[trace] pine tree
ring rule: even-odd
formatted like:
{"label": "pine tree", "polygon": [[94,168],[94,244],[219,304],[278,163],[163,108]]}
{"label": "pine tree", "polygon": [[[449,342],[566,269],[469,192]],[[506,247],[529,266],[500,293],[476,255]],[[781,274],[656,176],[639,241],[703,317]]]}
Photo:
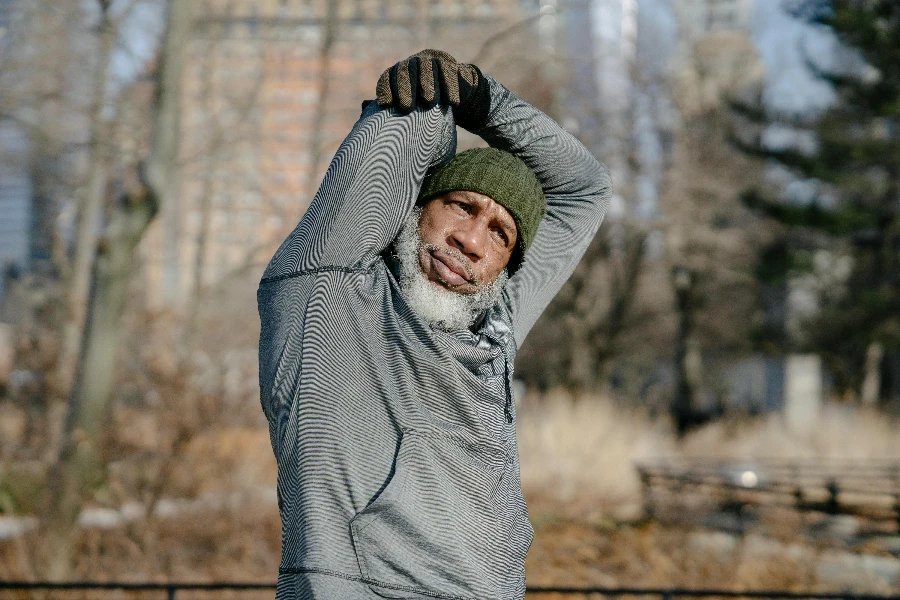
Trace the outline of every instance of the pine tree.
{"label": "pine tree", "polygon": [[[759,268],[772,280],[810,270],[818,250],[827,250],[831,256],[846,256],[850,267],[845,283],[820,293],[819,310],[805,324],[802,344],[805,349],[822,353],[840,388],[855,390],[870,400],[900,393],[897,364],[900,353],[900,3],[896,0],[796,0],[787,8],[798,18],[830,30],[842,46],[847,64],[842,68],[826,67],[811,59],[807,61],[816,76],[832,85],[836,101],[813,120],[796,115],[774,115],[771,110],[735,103],[736,111],[758,125],[756,143],[748,143],[742,135],[736,142],[749,152],[776,161],[802,179],[821,182],[810,201],[795,204],[756,189],[745,194],[745,203],[784,226],[785,237],[763,257]],[[798,145],[775,149],[760,142],[762,128],[775,124],[811,133],[815,142],[810,149]]]}

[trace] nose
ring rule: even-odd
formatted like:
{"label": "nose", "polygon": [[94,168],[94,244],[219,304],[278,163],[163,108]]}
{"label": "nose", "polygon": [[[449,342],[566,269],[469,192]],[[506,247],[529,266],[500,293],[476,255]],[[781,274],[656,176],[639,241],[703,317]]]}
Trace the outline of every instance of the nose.
{"label": "nose", "polygon": [[480,223],[476,220],[466,221],[467,222],[458,223],[450,233],[448,242],[451,246],[456,248],[462,252],[471,260],[475,261],[483,257],[485,252],[487,229]]}

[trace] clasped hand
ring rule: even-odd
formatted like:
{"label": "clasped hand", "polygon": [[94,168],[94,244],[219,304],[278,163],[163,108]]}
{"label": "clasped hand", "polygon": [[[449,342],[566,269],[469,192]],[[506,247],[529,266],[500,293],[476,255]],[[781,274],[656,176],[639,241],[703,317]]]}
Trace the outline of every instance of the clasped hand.
{"label": "clasped hand", "polygon": [[469,130],[476,130],[485,124],[490,108],[489,84],[479,69],[474,65],[458,62],[455,58],[443,51],[426,49],[399,62],[383,72],[377,84],[376,93],[379,107],[392,107],[405,114],[410,112],[418,106],[428,109],[436,105],[448,105],[452,107],[457,124]]}

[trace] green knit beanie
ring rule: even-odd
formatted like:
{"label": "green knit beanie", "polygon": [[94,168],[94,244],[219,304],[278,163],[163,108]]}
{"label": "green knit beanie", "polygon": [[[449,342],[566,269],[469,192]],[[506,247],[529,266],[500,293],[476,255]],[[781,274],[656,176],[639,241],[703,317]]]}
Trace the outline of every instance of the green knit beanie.
{"label": "green knit beanie", "polygon": [[501,205],[512,215],[516,224],[518,240],[517,249],[510,261],[510,272],[515,271],[534,238],[539,224],[546,210],[546,201],[541,185],[533,171],[520,159],[507,152],[492,147],[480,147],[467,150],[458,154],[449,162],[426,177],[420,192],[419,203],[423,203],[438,195],[456,190],[477,192],[488,196]]}

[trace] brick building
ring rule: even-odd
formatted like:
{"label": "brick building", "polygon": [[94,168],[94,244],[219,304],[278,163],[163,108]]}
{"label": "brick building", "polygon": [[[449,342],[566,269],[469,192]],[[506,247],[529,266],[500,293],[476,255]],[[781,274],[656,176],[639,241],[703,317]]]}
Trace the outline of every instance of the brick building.
{"label": "brick building", "polygon": [[[302,216],[332,155],[358,115],[361,99],[372,97],[379,73],[392,63],[424,47],[440,47],[462,60],[476,61],[494,74],[514,71],[516,57],[510,54],[511,44],[526,48],[536,40],[530,26],[541,5],[537,0],[209,0],[198,2],[186,61],[182,95],[182,167],[179,197],[166,204],[141,246],[150,305],[180,304],[193,293],[195,274],[200,274],[200,286],[214,285],[242,272],[259,273],[276,246]],[[204,247],[203,260],[197,261],[199,247]]]}

